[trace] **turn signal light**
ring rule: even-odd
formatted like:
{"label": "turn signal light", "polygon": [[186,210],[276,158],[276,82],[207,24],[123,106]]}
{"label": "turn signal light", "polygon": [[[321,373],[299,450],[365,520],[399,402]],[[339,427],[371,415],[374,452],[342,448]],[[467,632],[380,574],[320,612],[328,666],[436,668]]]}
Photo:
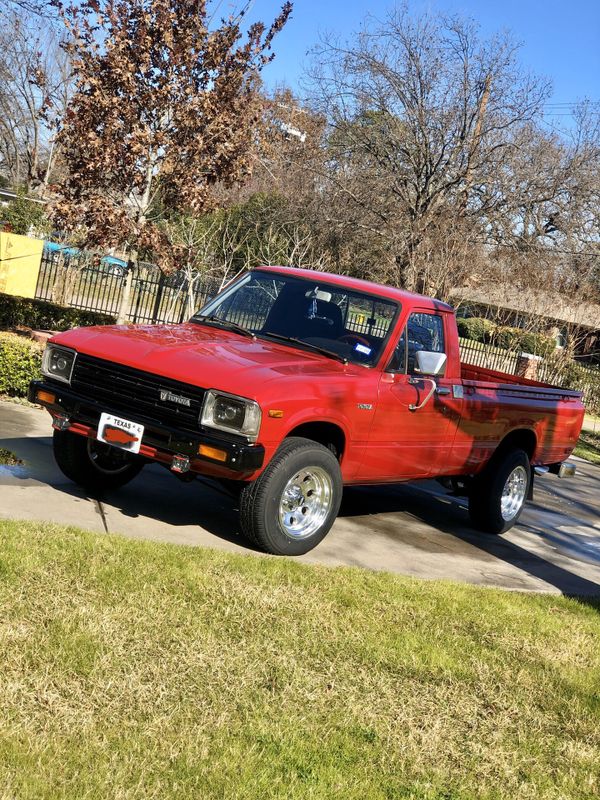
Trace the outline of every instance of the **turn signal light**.
{"label": "turn signal light", "polygon": [[283,410],[275,409],[270,409],[268,412],[268,416],[271,418],[283,418],[284,414]]}
{"label": "turn signal light", "polygon": [[224,463],[227,459],[227,452],[220,449],[203,444],[200,444],[198,451],[199,455],[207,457]]}
{"label": "turn signal light", "polygon": [[54,404],[56,400],[56,396],[52,393],[42,390],[41,390],[36,393],[36,400],[41,403],[45,403]]}

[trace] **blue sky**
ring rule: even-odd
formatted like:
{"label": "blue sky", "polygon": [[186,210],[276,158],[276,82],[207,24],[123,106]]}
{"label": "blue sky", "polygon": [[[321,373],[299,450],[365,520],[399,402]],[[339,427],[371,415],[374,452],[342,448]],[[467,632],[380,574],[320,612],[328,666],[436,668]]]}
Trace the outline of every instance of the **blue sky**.
{"label": "blue sky", "polygon": [[[525,67],[552,80],[554,91],[552,103],[571,103],[584,97],[600,102],[600,0],[438,0],[434,1],[410,0],[410,11],[440,10],[472,17],[480,24],[484,35],[507,29],[513,33],[517,41],[522,42],[521,59]],[[385,0],[295,0],[293,16],[275,42],[276,59],[264,72],[263,77],[269,87],[283,82],[297,90],[309,48],[317,42],[320,32],[333,31],[345,37],[356,31],[367,14],[382,18],[393,3]],[[270,23],[279,4],[273,0],[256,0],[252,15]],[[556,113],[562,109],[548,108],[546,113]]]}

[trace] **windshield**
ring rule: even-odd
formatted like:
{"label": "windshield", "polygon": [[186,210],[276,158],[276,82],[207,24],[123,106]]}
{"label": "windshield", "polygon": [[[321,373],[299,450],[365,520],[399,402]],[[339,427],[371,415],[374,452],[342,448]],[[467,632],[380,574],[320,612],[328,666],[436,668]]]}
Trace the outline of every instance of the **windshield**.
{"label": "windshield", "polygon": [[219,320],[241,326],[258,337],[280,341],[288,339],[291,346],[320,348],[336,357],[368,366],[375,364],[382,351],[399,307],[397,303],[325,282],[273,273],[254,271],[248,274],[210,302],[193,317],[191,321],[202,322],[202,318],[210,318],[213,323]]}

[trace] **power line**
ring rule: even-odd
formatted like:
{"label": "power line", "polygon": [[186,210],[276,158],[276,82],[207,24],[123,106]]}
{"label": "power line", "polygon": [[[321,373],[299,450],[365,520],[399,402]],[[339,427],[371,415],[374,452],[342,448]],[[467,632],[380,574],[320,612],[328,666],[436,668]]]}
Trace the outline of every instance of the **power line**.
{"label": "power line", "polygon": [[493,248],[516,250],[520,251],[524,253],[531,252],[535,252],[549,254],[571,255],[589,258],[600,258],[600,253],[589,252],[585,251],[575,251],[562,249],[551,247],[545,247],[533,244],[528,244],[522,249],[517,245],[497,243],[482,239],[474,239],[474,243],[483,244]]}

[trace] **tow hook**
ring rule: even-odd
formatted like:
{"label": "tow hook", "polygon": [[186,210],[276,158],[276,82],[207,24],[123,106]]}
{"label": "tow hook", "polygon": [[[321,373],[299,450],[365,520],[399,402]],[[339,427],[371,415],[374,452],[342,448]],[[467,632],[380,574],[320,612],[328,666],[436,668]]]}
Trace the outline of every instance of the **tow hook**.
{"label": "tow hook", "polygon": [[180,474],[187,473],[190,468],[190,460],[187,456],[178,454],[173,457],[170,468],[172,472]]}
{"label": "tow hook", "polygon": [[58,431],[63,431],[68,430],[71,425],[70,418],[64,415],[58,414],[52,414],[52,428]]}

